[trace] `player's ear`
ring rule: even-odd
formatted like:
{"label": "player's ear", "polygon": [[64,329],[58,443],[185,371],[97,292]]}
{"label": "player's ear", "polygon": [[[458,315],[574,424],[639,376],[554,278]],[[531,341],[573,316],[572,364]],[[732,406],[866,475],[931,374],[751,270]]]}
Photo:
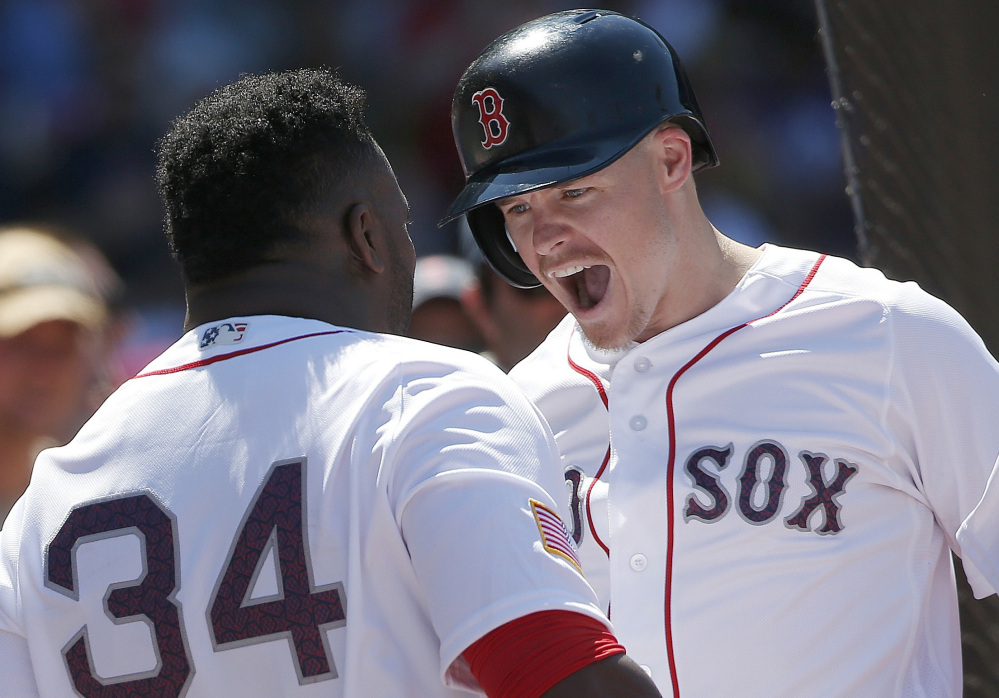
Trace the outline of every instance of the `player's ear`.
{"label": "player's ear", "polygon": [[352,259],[363,269],[376,273],[381,273],[385,267],[385,262],[381,259],[382,251],[381,239],[378,234],[378,221],[370,205],[362,202],[353,204],[348,210],[346,216],[346,228],[347,240]]}
{"label": "player's ear", "polygon": [[657,167],[661,187],[664,193],[675,191],[690,178],[692,165],[692,144],[689,136],[682,128],[668,123],[650,135],[651,152]]}

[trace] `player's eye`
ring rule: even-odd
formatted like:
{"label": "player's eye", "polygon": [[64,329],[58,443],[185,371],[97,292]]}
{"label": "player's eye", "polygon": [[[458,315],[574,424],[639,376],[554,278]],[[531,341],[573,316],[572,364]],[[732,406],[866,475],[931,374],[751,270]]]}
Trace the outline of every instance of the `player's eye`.
{"label": "player's eye", "polygon": [[563,195],[565,198],[574,199],[579,197],[583,195],[589,188],[573,188],[563,190]]}
{"label": "player's eye", "polygon": [[527,203],[516,203],[502,208],[504,215],[516,215],[524,213],[531,208]]}

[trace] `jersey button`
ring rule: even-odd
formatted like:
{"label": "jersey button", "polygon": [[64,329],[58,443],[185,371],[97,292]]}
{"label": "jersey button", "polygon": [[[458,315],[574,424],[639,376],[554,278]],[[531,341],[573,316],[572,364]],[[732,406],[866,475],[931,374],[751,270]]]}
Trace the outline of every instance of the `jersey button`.
{"label": "jersey button", "polygon": [[650,360],[644,357],[638,357],[634,363],[634,367],[637,372],[642,373],[646,372],[650,369],[652,364]]}
{"label": "jersey button", "polygon": [[647,564],[647,559],[644,555],[640,554],[636,554],[631,557],[630,561],[630,565],[633,570],[637,572],[641,572],[646,568]]}
{"label": "jersey button", "polygon": [[642,415],[635,415],[629,420],[629,424],[632,429],[636,431],[640,431],[645,429],[647,425],[647,419]]}

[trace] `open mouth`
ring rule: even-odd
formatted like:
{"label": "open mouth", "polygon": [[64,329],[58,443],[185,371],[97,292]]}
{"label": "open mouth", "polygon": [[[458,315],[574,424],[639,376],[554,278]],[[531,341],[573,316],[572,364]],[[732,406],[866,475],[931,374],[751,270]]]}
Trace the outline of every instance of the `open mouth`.
{"label": "open mouth", "polygon": [[595,307],[602,299],[606,293],[609,281],[609,268],[604,265],[594,265],[590,266],[576,266],[563,269],[550,273],[551,277],[555,279],[564,290],[573,297],[578,308],[585,310]]}

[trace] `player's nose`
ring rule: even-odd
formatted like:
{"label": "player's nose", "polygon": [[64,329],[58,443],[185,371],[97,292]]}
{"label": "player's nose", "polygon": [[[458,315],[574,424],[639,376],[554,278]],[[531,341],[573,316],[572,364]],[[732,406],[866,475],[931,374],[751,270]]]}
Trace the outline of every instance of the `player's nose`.
{"label": "player's nose", "polygon": [[549,255],[559,245],[565,242],[571,233],[570,228],[563,222],[550,215],[536,209],[533,221],[534,222],[532,240],[536,253],[542,256]]}

